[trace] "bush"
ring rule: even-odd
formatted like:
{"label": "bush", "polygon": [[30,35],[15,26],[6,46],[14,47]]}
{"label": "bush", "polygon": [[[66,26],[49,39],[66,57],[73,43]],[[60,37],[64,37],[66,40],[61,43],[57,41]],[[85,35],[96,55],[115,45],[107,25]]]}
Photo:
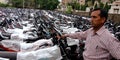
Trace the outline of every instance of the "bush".
{"label": "bush", "polygon": [[9,7],[9,5],[7,4],[0,3],[0,7]]}
{"label": "bush", "polygon": [[81,9],[79,10],[85,11],[87,6],[88,5],[81,5]]}
{"label": "bush", "polygon": [[70,14],[72,13],[72,6],[67,6],[67,9],[65,13]]}

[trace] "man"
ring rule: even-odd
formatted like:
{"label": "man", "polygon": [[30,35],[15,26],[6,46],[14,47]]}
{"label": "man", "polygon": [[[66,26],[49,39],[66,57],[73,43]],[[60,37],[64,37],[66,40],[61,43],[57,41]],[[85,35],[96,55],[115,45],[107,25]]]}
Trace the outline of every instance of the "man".
{"label": "man", "polygon": [[66,34],[62,36],[62,38],[67,37],[75,38],[81,40],[86,40],[85,44],[85,48],[83,49],[85,49],[83,53],[83,56],[84,60],[109,60],[113,57],[117,59],[120,59],[120,42],[108,31],[109,30],[104,27],[104,23],[106,22],[108,15],[108,14],[105,10],[98,8],[96,9],[94,9],[91,13],[91,22],[92,28],[89,29],[83,32],[78,32],[70,34]]}

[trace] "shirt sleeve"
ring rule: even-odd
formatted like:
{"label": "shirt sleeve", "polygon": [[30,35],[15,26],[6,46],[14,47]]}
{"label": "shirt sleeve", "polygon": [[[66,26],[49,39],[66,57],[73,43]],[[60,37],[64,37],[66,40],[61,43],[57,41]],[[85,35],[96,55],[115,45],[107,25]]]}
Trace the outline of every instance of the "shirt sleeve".
{"label": "shirt sleeve", "polygon": [[114,37],[112,38],[108,38],[112,40],[109,41],[108,49],[110,53],[114,58],[119,59],[120,59],[120,41],[118,40],[116,40],[118,39]]}
{"label": "shirt sleeve", "polygon": [[87,35],[87,31],[83,31],[85,32],[79,32],[68,34],[64,34],[71,38],[76,39],[82,40],[86,39]]}

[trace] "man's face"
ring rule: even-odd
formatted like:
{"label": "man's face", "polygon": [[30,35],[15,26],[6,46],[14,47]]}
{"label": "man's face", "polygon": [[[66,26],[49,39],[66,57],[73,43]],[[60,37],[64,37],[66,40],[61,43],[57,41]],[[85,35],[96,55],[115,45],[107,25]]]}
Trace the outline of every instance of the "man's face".
{"label": "man's face", "polygon": [[92,27],[96,28],[102,26],[104,22],[103,18],[104,19],[105,18],[100,17],[100,11],[98,9],[97,11],[93,11],[91,14],[91,23]]}

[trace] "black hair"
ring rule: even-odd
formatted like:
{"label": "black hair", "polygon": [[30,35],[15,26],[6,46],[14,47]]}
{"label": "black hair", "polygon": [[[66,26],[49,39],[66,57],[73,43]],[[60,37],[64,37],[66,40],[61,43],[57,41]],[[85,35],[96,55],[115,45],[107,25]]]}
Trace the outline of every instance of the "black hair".
{"label": "black hair", "polygon": [[105,17],[107,21],[108,15],[108,14],[107,10],[105,10],[101,8],[95,8],[97,9],[93,9],[91,13],[94,11],[95,11],[99,10],[100,12],[99,16],[100,14],[100,17]]}

